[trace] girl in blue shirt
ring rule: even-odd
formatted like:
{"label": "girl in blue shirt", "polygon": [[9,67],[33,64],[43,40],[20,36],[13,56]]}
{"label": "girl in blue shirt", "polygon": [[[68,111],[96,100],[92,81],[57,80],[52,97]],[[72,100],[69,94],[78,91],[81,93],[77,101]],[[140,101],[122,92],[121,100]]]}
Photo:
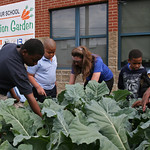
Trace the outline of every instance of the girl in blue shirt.
{"label": "girl in blue shirt", "polygon": [[95,80],[100,83],[103,81],[105,81],[110,91],[111,92],[113,85],[114,82],[113,75],[112,71],[103,63],[103,61],[100,56],[93,54],[84,46],[80,46],[72,50],[72,61],[73,59],[72,65],[72,69],[70,77],[69,84],[74,84],[77,76],[80,74],[82,74],[82,76],[84,83],[84,85],[85,87],[89,80]]}

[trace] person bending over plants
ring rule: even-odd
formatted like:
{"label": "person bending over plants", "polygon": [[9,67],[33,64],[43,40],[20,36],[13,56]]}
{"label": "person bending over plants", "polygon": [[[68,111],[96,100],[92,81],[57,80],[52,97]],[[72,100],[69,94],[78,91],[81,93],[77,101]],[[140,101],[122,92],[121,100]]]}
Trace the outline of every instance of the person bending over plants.
{"label": "person bending over plants", "polygon": [[72,56],[72,70],[70,75],[69,84],[75,84],[76,77],[80,74],[82,74],[82,76],[84,83],[84,87],[87,85],[88,81],[93,80],[95,80],[100,83],[103,81],[105,81],[111,93],[111,91],[113,86],[114,80],[112,71],[103,63],[103,61],[100,56],[96,55],[97,54],[93,54],[84,46],[80,46],[78,47],[73,49],[71,54]]}
{"label": "person bending over plants", "polygon": [[32,88],[29,82],[27,74],[26,67],[23,65],[25,64],[28,66],[32,66],[36,65],[38,60],[41,59],[44,53],[44,47],[41,41],[37,39],[28,39],[21,47],[17,47],[17,45],[13,43],[8,43],[4,45],[0,51],[0,67],[2,71],[0,73],[0,100],[1,98],[3,100],[7,98],[6,94],[11,89],[16,86],[19,90],[20,93],[24,95],[27,99],[33,111],[40,116],[42,116],[42,113],[40,112],[40,108],[34,96],[33,95]]}

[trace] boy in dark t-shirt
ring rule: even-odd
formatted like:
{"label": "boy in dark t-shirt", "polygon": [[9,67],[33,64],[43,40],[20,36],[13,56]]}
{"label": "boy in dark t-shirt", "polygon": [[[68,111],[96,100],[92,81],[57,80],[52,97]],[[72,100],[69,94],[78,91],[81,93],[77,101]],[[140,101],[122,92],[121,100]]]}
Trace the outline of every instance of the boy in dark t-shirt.
{"label": "boy in dark t-shirt", "polygon": [[2,71],[0,73],[0,94],[5,96],[9,90],[16,86],[19,90],[19,92],[25,96],[29,103],[33,111],[40,116],[42,116],[41,111],[40,113],[40,108],[36,100],[33,95],[32,90],[32,88],[29,82],[26,69],[24,65],[25,64],[29,66],[31,66],[36,65],[38,60],[42,57],[44,53],[44,49],[43,45],[41,41],[37,39],[30,39],[24,43],[21,48],[19,47],[17,47],[17,45],[13,43],[9,43],[3,46],[1,50],[0,51],[0,67]]}
{"label": "boy in dark t-shirt", "polygon": [[137,49],[134,49],[130,51],[129,54],[128,60],[128,64],[123,67],[120,72],[118,82],[118,88],[123,90],[126,89],[133,93],[133,98],[137,98],[136,99],[139,97],[142,97],[143,94],[138,90],[141,90],[141,79],[144,73],[144,75],[148,74],[146,73],[146,69],[142,66],[142,53],[141,51]]}

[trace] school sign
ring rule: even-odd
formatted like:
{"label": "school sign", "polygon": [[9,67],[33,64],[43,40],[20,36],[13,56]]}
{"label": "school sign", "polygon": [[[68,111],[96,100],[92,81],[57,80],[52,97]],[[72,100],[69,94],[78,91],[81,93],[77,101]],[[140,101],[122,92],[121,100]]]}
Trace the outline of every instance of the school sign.
{"label": "school sign", "polygon": [[29,1],[24,1],[7,5],[1,6],[0,7],[0,48],[1,48],[3,44],[10,42],[12,43],[21,44],[25,42],[27,40],[35,37],[35,0],[27,0]]}

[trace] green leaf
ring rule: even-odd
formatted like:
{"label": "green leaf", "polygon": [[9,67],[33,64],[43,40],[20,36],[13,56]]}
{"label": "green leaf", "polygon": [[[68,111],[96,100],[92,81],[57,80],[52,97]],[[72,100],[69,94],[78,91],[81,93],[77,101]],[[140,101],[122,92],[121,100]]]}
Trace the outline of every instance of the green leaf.
{"label": "green leaf", "polygon": [[31,6],[30,11],[33,11],[34,8],[32,7]]}
{"label": "green leaf", "polygon": [[[149,147],[150,149],[150,143],[150,142],[146,141],[144,141],[141,143],[140,144],[135,150],[146,150],[146,149],[147,148]],[[147,150],[150,150],[148,149]]]}
{"label": "green leaf", "polygon": [[67,136],[69,135],[69,130],[68,132],[69,128],[68,130],[68,125],[65,120],[64,117],[65,112],[68,112],[66,111],[59,111],[61,112],[57,112],[57,118],[54,119],[53,130],[59,133],[59,132],[63,132],[64,135]]}
{"label": "green leaf", "polygon": [[87,126],[81,123],[78,116],[76,117],[75,117],[69,127],[70,136],[72,140],[73,143],[77,143],[78,145],[84,143],[89,144],[95,141],[101,137],[100,134],[96,128],[92,128],[89,126]]}
{"label": "green leaf", "polygon": [[18,150],[33,150],[33,146],[31,145],[25,144],[21,144],[20,146],[19,144]]}
{"label": "green leaf", "polygon": [[0,111],[2,116],[3,116],[4,119],[7,124],[11,124],[12,126],[12,130],[16,135],[20,134],[27,135],[25,136],[33,135],[35,133],[36,127],[34,125],[34,120],[29,116],[32,116],[32,113],[24,109],[20,108],[16,108],[13,106],[7,106],[3,107],[0,107]]}
{"label": "green leaf", "polygon": [[13,145],[15,146],[21,142],[24,142],[22,143],[32,145],[34,150],[46,150],[46,147],[50,140],[50,137],[46,136],[31,136],[33,137],[29,136],[27,136],[19,135],[15,137],[14,140]]}
{"label": "green leaf", "polygon": [[109,90],[105,82],[104,81],[101,83],[96,82],[98,81],[92,80],[91,81],[90,80],[86,86],[85,93],[86,91],[87,99],[90,100],[94,100],[92,99],[96,100],[100,100],[102,96],[107,95],[105,94],[109,94]]}
{"label": "green leaf", "polygon": [[65,95],[64,95],[67,101],[69,102],[70,100],[70,102],[74,101],[78,101],[81,97],[81,99],[85,97],[85,94],[83,85],[81,85],[78,83],[77,83],[73,85],[66,85],[66,90]]}
{"label": "green leaf", "polygon": [[44,104],[43,107],[42,112],[41,110],[42,114],[46,113],[48,117],[52,117],[57,115],[57,112],[65,108],[63,107],[65,106],[62,106],[58,104],[51,99],[45,99],[44,103],[42,104]]}
{"label": "green leaf", "polygon": [[0,150],[18,150],[12,146],[8,141],[4,141],[0,146]]}
{"label": "green leaf", "polygon": [[[108,114],[105,110],[107,110],[107,108],[105,108],[101,107],[104,106],[101,101],[99,105],[96,101],[91,101],[91,104],[88,104],[86,105],[87,111],[88,120],[91,122],[95,122],[99,128],[99,130],[102,135],[107,137],[117,148],[121,150],[125,150],[129,149],[128,143],[127,141],[126,132],[124,126],[124,118],[127,116],[123,115],[116,117],[115,116],[113,117]],[[106,104],[105,106],[106,107]]]}
{"label": "green leaf", "polygon": [[100,133],[99,132],[95,126],[94,124],[87,125],[87,123],[82,120],[87,120],[84,118],[86,118],[80,110],[79,112],[76,108],[76,116],[73,120],[70,126],[69,125],[70,136],[72,140],[73,143],[77,143],[79,145],[86,143],[87,144],[93,143],[94,144],[96,140],[100,140],[100,145],[99,150],[106,150],[110,149],[111,146],[111,150],[119,150],[112,142],[108,140],[108,138],[104,136]]}
{"label": "green leaf", "polygon": [[115,100],[118,101],[122,100],[126,100],[126,97],[132,93],[127,90],[116,90],[118,91],[114,91],[112,92]]}

